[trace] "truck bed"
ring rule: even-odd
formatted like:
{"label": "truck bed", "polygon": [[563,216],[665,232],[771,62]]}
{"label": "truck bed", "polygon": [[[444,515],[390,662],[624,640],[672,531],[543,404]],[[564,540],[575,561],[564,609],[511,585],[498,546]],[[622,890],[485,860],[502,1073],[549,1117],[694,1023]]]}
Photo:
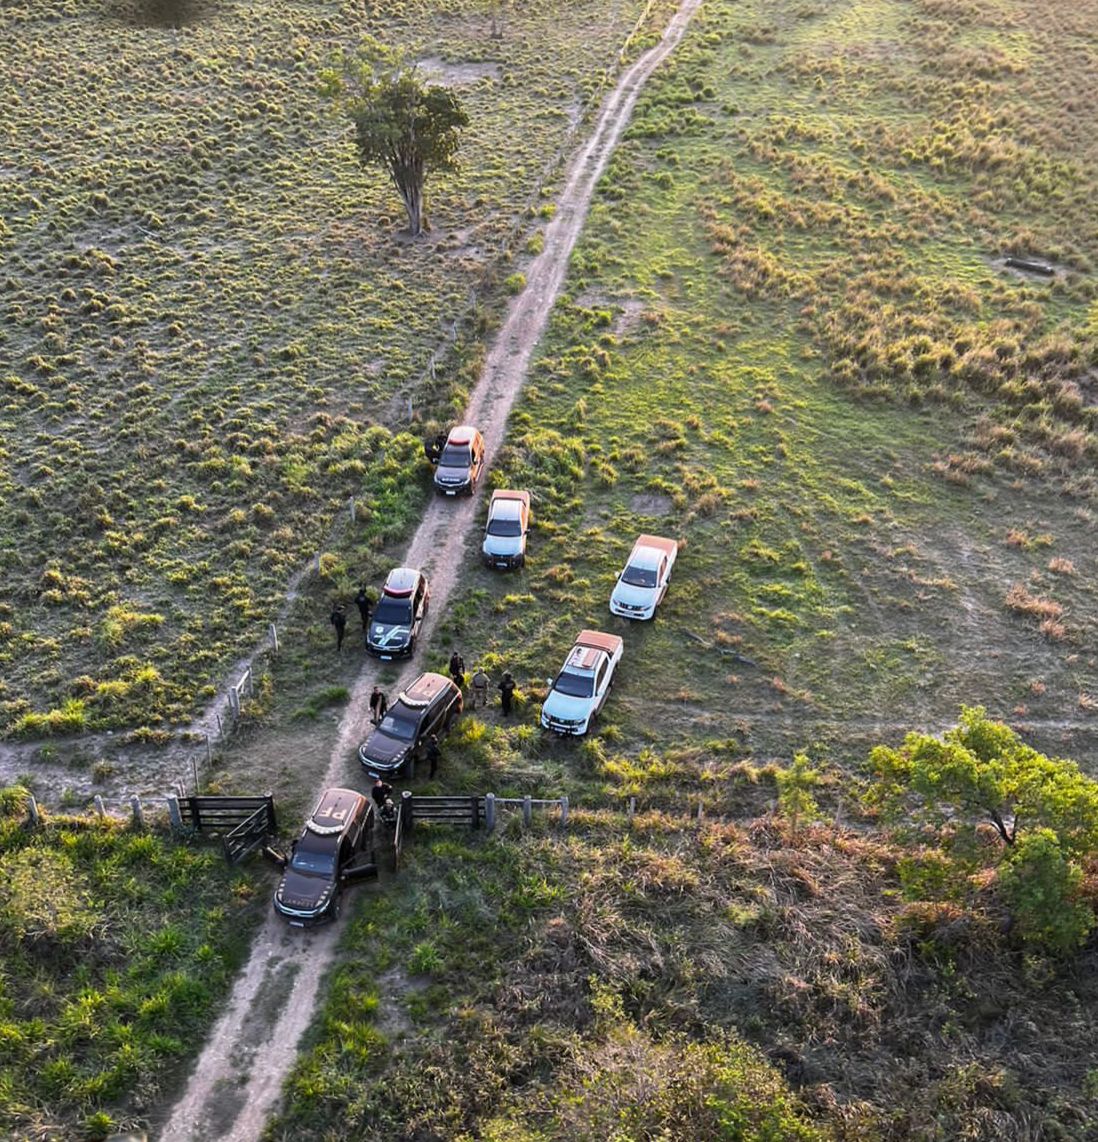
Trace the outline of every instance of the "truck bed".
{"label": "truck bed", "polygon": [[582,630],[576,639],[574,645],[601,650],[612,656],[620,652],[623,647],[623,639],[619,636],[592,630]]}

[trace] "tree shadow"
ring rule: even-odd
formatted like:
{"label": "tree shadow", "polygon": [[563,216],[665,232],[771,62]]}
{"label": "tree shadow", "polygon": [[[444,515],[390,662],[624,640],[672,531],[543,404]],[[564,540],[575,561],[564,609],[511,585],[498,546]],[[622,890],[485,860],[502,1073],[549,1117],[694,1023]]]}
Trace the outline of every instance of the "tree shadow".
{"label": "tree shadow", "polygon": [[116,0],[111,6],[112,14],[123,22],[147,27],[178,28],[199,23],[211,19],[219,7],[218,0]]}

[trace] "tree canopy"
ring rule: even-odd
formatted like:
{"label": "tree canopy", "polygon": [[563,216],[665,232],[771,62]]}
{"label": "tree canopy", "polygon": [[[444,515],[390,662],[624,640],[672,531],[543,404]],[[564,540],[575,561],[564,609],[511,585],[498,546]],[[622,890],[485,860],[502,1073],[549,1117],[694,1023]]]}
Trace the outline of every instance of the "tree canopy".
{"label": "tree canopy", "polygon": [[1007,725],[989,720],[983,708],[964,708],[958,725],[939,738],[919,733],[909,734],[900,750],[882,746],[873,749],[869,761],[874,780],[869,799],[892,817],[902,816],[916,824],[940,824],[946,821],[990,821],[1005,846],[1015,845],[1021,828],[1050,827],[1065,851],[1078,855],[1098,850],[1098,784],[1081,772],[1073,761],[1046,757],[1025,743]]}
{"label": "tree canopy", "polygon": [[[870,755],[871,782],[866,799],[890,819],[904,822],[922,835],[932,828],[957,880],[970,872],[977,823],[991,823],[1001,843],[997,883],[1025,940],[1061,951],[1077,947],[1096,922],[1092,909],[1077,895],[1083,879],[1082,862],[1098,852],[1098,783],[1084,774],[1073,761],[1047,757],[1024,743],[1010,727],[988,719],[984,708],[964,708],[958,725],[938,737],[920,733],[909,734],[899,749],[879,745]],[[925,887],[928,878],[920,877],[917,884]]]}
{"label": "tree canopy", "polygon": [[470,122],[456,94],[444,86],[427,84],[418,69],[402,55],[374,42],[366,42],[355,54],[339,54],[322,76],[322,94],[333,101],[352,122],[360,161],[367,166],[380,166],[387,170],[405,206],[411,235],[417,236],[425,226],[424,187],[428,173],[455,169],[460,133]]}

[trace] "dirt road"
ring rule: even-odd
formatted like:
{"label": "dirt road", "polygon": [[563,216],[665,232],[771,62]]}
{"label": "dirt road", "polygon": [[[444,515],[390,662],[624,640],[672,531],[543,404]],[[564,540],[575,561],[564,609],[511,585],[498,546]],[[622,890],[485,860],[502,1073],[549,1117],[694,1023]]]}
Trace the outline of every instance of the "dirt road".
{"label": "dirt road", "polygon": [[[225,1012],[201,1055],[186,1088],[159,1136],[165,1142],[208,1142],[213,1139],[246,1142],[259,1137],[294,1060],[299,1040],[314,1015],[319,988],[334,959],[341,927],[338,923],[313,933],[292,932],[272,914],[256,938],[249,961],[239,974]],[[581,232],[594,189],[629,119],[642,86],[678,43],[702,0],[683,0],[659,42],[625,71],[602,106],[592,134],[570,164],[554,218],[546,228],[543,252],[530,264],[525,290],[514,300],[470,400],[468,420],[482,429],[490,457],[501,445],[508,416],[562,284],[576,239]],[[475,500],[433,500],[409,546],[406,563],[425,569],[432,583],[432,613],[424,629],[426,643],[459,578],[476,506]],[[376,672],[367,665],[354,686],[327,770],[317,788],[361,779],[354,756]],[[402,674],[398,688],[419,668],[413,660]]]}

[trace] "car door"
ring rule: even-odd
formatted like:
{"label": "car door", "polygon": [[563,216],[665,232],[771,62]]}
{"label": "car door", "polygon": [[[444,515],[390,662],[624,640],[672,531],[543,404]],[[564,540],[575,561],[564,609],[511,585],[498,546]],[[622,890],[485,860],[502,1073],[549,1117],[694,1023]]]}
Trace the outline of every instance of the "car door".
{"label": "car door", "polygon": [[605,700],[607,691],[608,661],[604,656],[596,674],[595,691],[596,696],[594,710],[596,713],[600,711]]}
{"label": "car door", "polygon": [[425,610],[425,582],[421,576],[417,583],[413,600],[413,621],[412,632],[413,636],[418,634]]}
{"label": "car door", "polygon": [[668,560],[666,555],[662,556],[659,564],[657,581],[658,587],[656,601],[657,605],[662,601],[667,590],[668,582]]}
{"label": "car door", "polygon": [[484,444],[483,439],[478,432],[474,437],[471,448],[472,456],[472,461],[470,473],[470,482],[471,486],[475,485],[479,478],[483,464],[484,458]]}

